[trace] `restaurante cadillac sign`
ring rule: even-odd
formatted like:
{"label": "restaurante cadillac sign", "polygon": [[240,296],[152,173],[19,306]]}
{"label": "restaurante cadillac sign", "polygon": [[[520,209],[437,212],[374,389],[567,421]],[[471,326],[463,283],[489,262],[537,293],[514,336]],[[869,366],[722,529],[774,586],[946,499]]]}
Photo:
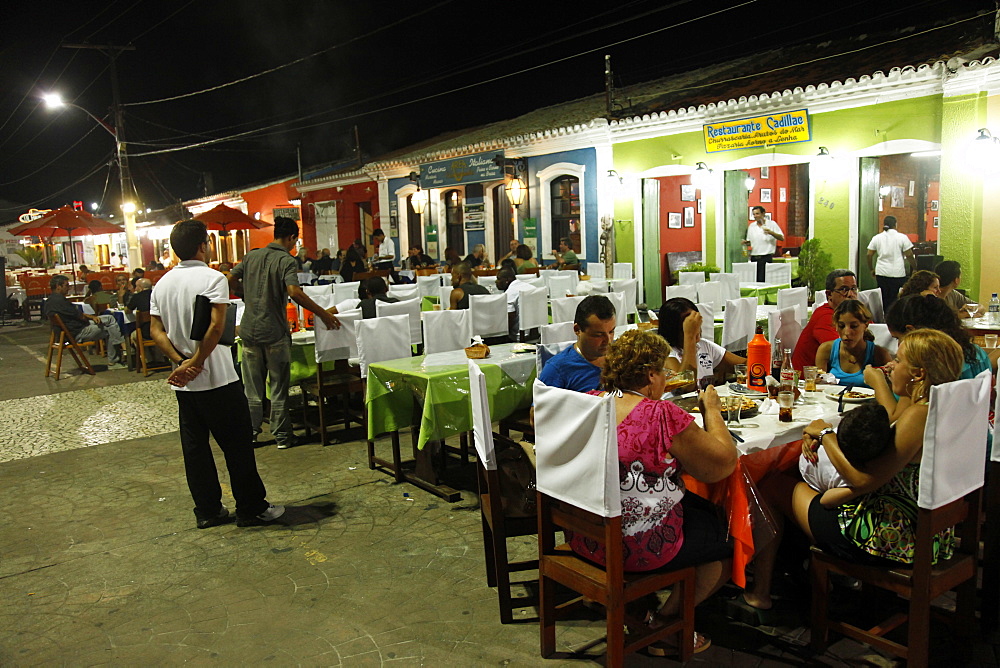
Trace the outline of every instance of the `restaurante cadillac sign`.
{"label": "restaurante cadillac sign", "polygon": [[807,109],[778,113],[703,125],[703,134],[707,153],[750,148],[760,148],[770,145],[794,143],[811,140],[811,131]]}

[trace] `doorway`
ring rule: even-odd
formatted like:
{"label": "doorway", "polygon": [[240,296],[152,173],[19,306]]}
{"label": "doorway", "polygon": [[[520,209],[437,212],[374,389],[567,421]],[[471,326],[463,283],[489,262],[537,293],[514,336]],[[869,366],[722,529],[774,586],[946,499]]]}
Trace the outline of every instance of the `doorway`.
{"label": "doorway", "polygon": [[465,236],[464,229],[462,196],[460,190],[451,190],[445,192],[442,196],[444,204],[446,228],[446,249],[451,248],[461,257],[465,257]]}
{"label": "doorway", "polygon": [[492,189],[493,219],[493,240],[494,244],[493,257],[498,258],[508,253],[510,241],[516,238],[514,219],[515,214],[507,196],[505,184],[501,184]]}

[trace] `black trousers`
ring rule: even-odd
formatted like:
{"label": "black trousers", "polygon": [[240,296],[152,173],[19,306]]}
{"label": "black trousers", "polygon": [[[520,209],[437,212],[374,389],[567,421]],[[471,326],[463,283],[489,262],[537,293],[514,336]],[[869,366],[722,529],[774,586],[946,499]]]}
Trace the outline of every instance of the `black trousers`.
{"label": "black trousers", "polygon": [[198,519],[208,519],[218,516],[222,506],[222,492],[215,461],[209,441],[210,433],[223,452],[238,516],[248,519],[263,512],[268,506],[265,488],[256,468],[249,409],[242,385],[238,381],[216,389],[204,391],[175,391],[178,403],[180,435],[188,486],[195,503],[194,513]]}
{"label": "black trousers", "polygon": [[906,282],[907,277],[892,277],[876,275],[876,280],[877,284],[880,289],[883,303],[883,312],[888,313],[889,309],[898,298],[899,293],[901,289]]}
{"label": "black trousers", "polygon": [[770,254],[756,255],[751,255],[750,260],[757,263],[757,276],[756,278],[757,282],[764,282],[766,277],[766,264],[770,263],[773,258],[773,254],[769,253]]}

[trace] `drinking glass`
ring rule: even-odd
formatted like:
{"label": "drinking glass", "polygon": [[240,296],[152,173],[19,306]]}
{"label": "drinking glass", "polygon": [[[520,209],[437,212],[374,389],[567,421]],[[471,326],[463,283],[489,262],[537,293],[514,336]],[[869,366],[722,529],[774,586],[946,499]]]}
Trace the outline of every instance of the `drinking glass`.
{"label": "drinking glass", "polygon": [[778,393],[779,415],[779,422],[793,422],[793,417],[792,416],[794,400],[794,392],[790,391],[782,391]]}
{"label": "drinking glass", "polygon": [[997,348],[998,344],[998,334],[985,334],[984,337],[985,344],[985,348],[992,349]]}
{"label": "drinking glass", "polygon": [[737,383],[745,386],[747,382],[747,364],[736,364],[734,367],[736,379]]}
{"label": "drinking glass", "polygon": [[817,380],[819,371],[818,367],[812,366],[805,366],[803,370],[805,382],[804,385],[804,390],[808,392],[813,392],[817,391]]}

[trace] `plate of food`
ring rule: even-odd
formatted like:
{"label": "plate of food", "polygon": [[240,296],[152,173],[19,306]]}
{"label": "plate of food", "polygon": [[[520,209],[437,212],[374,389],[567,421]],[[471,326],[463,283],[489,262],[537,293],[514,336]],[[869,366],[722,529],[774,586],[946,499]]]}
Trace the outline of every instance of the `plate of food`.
{"label": "plate of food", "polygon": [[[742,419],[756,416],[759,409],[759,399],[763,398],[762,395],[755,398],[747,396],[742,398],[742,402],[739,417]],[[679,407],[689,412],[696,413],[700,412],[700,409],[697,396],[685,397],[670,399]],[[726,406],[723,402],[723,417],[727,416]],[[725,401],[725,397],[721,398]]]}
{"label": "plate of food", "polygon": [[[845,403],[860,403],[874,399],[875,393],[873,389],[857,387],[843,393],[843,399]],[[841,398],[841,393],[846,388],[832,387],[824,390],[825,397],[838,402]]]}

